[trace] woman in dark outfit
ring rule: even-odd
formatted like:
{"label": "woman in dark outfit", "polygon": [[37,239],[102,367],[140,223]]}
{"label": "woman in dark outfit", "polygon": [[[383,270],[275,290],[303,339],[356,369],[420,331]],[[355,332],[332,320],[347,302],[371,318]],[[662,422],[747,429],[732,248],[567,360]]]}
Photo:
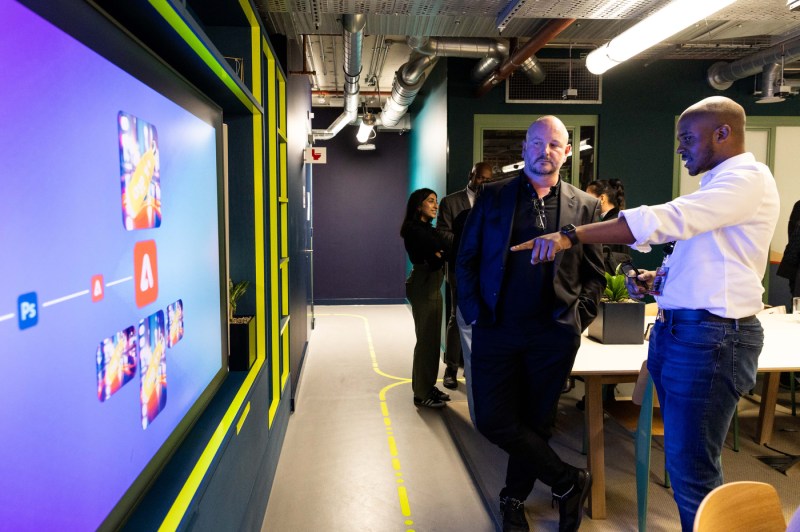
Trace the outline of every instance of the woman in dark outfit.
{"label": "woman in dark outfit", "polygon": [[[616,179],[596,180],[589,183],[586,188],[586,192],[598,198],[601,203],[601,210],[600,221],[604,221],[618,218],[620,210],[625,208],[624,186],[620,180]],[[612,275],[616,273],[616,268],[619,263],[630,260],[630,247],[617,244],[603,244],[604,265],[605,270]]]}
{"label": "woman in dark outfit", "polygon": [[413,266],[406,283],[406,296],[410,303],[415,326],[416,340],[413,359],[412,384],[415,405],[433,408],[442,408],[450,396],[435,387],[439,366],[443,304],[440,290],[443,280],[444,246],[430,221],[436,218],[438,207],[436,193],[430,189],[424,188],[414,191],[409,198],[404,221],[400,233],[404,240],[405,248]]}

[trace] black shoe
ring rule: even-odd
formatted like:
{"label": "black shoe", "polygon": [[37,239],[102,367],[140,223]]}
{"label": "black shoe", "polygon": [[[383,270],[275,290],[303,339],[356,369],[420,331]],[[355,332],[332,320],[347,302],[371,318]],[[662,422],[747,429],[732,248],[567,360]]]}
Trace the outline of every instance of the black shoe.
{"label": "black shoe", "polygon": [[431,390],[430,394],[442,401],[446,402],[451,400],[450,396],[436,387],[435,387]]}
{"label": "black shoe", "polygon": [[571,391],[574,387],[575,385],[575,379],[571,377],[568,377],[565,382],[562,388],[561,393],[567,393]]}
{"label": "black shoe", "polygon": [[433,394],[434,393],[430,393],[425,399],[421,399],[415,396],[413,400],[416,407],[426,407],[436,409],[440,409],[446,406],[444,402]]}
{"label": "black shoe", "polygon": [[559,521],[559,532],[573,532],[578,530],[582,519],[584,504],[589,495],[592,479],[590,472],[581,468],[577,473],[577,478],[574,484],[567,489],[563,494],[559,495],[553,492],[553,503],[558,503],[560,520]]}
{"label": "black shoe", "polygon": [[443,387],[450,389],[456,389],[458,385],[456,377],[457,377],[457,370],[448,368],[445,371],[443,379]]}
{"label": "black shoe", "polygon": [[502,520],[502,528],[503,532],[529,532],[530,529],[525,516],[524,505],[523,501],[506,496],[500,498],[500,512]]}

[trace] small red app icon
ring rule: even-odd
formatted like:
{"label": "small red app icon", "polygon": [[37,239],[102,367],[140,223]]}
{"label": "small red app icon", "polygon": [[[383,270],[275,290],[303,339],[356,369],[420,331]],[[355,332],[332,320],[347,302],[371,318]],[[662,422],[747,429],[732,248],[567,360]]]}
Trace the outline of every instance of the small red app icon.
{"label": "small red app icon", "polygon": [[135,298],[137,307],[143,307],[156,301],[158,294],[158,279],[157,256],[156,244],[154,240],[137,242],[134,247],[134,272]]}
{"label": "small red app icon", "polygon": [[93,303],[94,302],[98,302],[102,300],[104,296],[104,283],[102,275],[98,274],[91,277],[91,285],[90,290]]}

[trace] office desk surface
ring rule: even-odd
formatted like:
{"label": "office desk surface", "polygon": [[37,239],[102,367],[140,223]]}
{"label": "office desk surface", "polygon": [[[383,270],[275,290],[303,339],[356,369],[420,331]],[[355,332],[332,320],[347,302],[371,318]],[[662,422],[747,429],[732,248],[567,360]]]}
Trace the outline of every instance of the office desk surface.
{"label": "office desk surface", "polygon": [[[602,344],[584,335],[571,375],[582,376],[586,386],[585,401],[588,445],[587,456],[588,466],[594,478],[589,501],[589,514],[594,519],[606,518],[602,385],[623,382],[635,382],[642,364],[647,357],[648,343],[632,345],[618,344]],[[800,371],[800,318],[790,315],[767,314],[758,316],[765,331],[765,344],[759,359],[759,372],[765,372],[756,441],[762,444],[768,441],[772,430],[780,371]],[[647,323],[653,323],[654,317],[647,317]]]}

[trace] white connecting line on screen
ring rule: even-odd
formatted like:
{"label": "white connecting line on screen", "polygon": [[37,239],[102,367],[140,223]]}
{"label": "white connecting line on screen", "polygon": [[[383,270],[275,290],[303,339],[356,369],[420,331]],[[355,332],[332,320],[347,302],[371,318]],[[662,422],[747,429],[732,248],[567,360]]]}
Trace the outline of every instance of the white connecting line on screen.
{"label": "white connecting line on screen", "polygon": [[[48,301],[42,303],[42,307],[47,307],[73,299],[79,297],[90,294],[90,289],[81,291]],[[124,278],[106,283],[104,287],[109,287],[133,280],[133,276],[129,276]],[[0,315],[0,322],[12,319],[17,315],[14,313],[10,313],[8,314]]]}

